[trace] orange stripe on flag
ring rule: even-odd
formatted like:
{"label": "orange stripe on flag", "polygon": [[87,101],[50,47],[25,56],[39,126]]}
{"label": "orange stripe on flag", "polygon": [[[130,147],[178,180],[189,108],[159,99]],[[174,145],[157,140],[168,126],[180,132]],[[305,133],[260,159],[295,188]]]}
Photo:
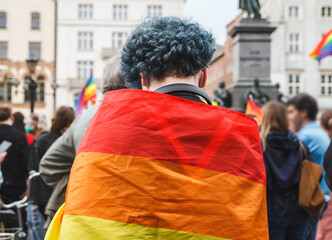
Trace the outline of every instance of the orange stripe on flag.
{"label": "orange stripe on flag", "polygon": [[[197,172],[198,168],[160,160],[137,157],[93,152],[95,153],[80,153],[76,158],[71,173],[66,202],[65,216],[73,215],[93,217],[120,222],[193,233],[232,239],[268,239],[267,227],[266,194],[264,185],[235,175],[206,169]],[[200,175],[199,181],[194,177],[195,173]],[[185,174],[189,172],[193,175],[190,177]],[[92,202],[90,196],[94,196]]]}

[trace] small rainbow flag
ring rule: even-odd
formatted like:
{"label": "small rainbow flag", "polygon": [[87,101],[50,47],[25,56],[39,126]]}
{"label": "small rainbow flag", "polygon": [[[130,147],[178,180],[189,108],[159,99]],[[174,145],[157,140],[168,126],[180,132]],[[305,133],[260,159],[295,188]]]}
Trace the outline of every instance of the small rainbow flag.
{"label": "small rainbow flag", "polygon": [[258,125],[261,125],[262,123],[262,112],[260,107],[256,104],[254,102],[251,97],[250,97],[248,102],[246,108],[245,114],[251,116],[255,117]]}
{"label": "small rainbow flag", "polygon": [[319,61],[319,62],[324,58],[330,55],[332,55],[332,28],[329,32],[324,35],[322,39],[310,55],[310,57],[312,57]]}
{"label": "small rainbow flag", "polygon": [[82,112],[84,107],[87,106],[89,101],[94,105],[96,102],[96,86],[93,79],[93,74],[91,71],[91,74],[87,82],[86,83],[77,99],[76,107],[75,108],[76,116],[80,115]]}
{"label": "small rainbow flag", "polygon": [[228,239],[245,240],[249,239],[262,240],[268,239],[268,230],[266,198],[266,176],[258,128],[253,119],[240,113],[163,94],[139,90],[120,90],[108,92],[90,124],[81,143],[72,168],[68,185],[65,205],[61,207],[48,230],[45,240],[88,240],[92,239],[105,240],[109,239],[116,240],[146,239],[153,240],[185,239],[200,240],[223,240]]}

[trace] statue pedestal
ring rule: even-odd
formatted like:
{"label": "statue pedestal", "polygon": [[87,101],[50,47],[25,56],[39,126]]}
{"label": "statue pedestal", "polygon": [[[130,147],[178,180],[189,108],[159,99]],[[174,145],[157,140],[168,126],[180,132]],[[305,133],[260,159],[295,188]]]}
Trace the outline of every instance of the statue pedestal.
{"label": "statue pedestal", "polygon": [[253,82],[256,78],[259,79],[260,87],[270,98],[272,100],[277,100],[277,88],[271,84],[270,75],[270,57],[271,35],[276,28],[264,19],[242,19],[239,24],[234,27],[230,32],[230,34],[233,38],[233,83],[229,89],[232,94],[232,109],[239,111],[244,112],[247,100],[244,96],[245,92],[254,86]]}

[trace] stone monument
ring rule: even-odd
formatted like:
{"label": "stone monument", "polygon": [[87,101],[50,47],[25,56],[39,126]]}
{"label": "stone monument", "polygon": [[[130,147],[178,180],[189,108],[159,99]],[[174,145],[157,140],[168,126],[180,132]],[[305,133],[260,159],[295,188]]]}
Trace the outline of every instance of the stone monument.
{"label": "stone monument", "polygon": [[250,89],[254,88],[254,80],[258,81],[259,86],[266,95],[269,96],[269,100],[277,100],[278,91],[275,86],[272,85],[270,78],[270,62],[271,40],[271,34],[275,31],[276,27],[272,26],[267,20],[261,18],[259,11],[260,7],[258,0],[240,0],[239,3],[240,8],[248,12],[248,17],[241,20],[239,24],[234,27],[230,32],[230,34],[233,38],[233,83],[229,90],[230,90],[232,97],[232,109],[239,111],[244,112],[247,101],[246,92]]}
{"label": "stone monument", "polygon": [[225,87],[225,82],[223,81],[219,83],[220,93],[218,89],[215,89],[214,92],[215,97],[214,100],[215,101],[218,103],[218,106],[227,108],[231,107],[232,103],[231,102],[231,95],[227,89]]}

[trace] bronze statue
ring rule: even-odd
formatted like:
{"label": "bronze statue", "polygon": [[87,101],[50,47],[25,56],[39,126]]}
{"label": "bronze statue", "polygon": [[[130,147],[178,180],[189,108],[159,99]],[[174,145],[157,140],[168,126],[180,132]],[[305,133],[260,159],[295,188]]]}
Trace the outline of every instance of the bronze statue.
{"label": "bronze statue", "polygon": [[280,103],[285,104],[287,101],[287,97],[285,96],[284,95],[280,90],[280,86],[278,82],[275,86],[277,90],[277,98]]}
{"label": "bronze statue", "polygon": [[215,98],[213,99],[219,104],[217,105],[223,107],[227,108],[231,107],[231,95],[229,91],[225,88],[225,84],[223,81],[219,83],[219,88],[221,89],[220,93],[216,88],[214,91]]}
{"label": "bronze statue", "polygon": [[260,9],[260,5],[259,0],[239,0],[239,8],[243,10],[248,12],[248,18],[251,18],[251,14],[253,14],[255,16],[252,18],[257,19],[261,19]]}
{"label": "bronze statue", "polygon": [[244,97],[245,97],[246,102],[248,101],[250,96],[251,96],[253,100],[258,106],[262,106],[270,100],[270,97],[260,88],[259,84],[259,80],[257,79],[255,79],[254,82],[254,87],[247,90]]}

